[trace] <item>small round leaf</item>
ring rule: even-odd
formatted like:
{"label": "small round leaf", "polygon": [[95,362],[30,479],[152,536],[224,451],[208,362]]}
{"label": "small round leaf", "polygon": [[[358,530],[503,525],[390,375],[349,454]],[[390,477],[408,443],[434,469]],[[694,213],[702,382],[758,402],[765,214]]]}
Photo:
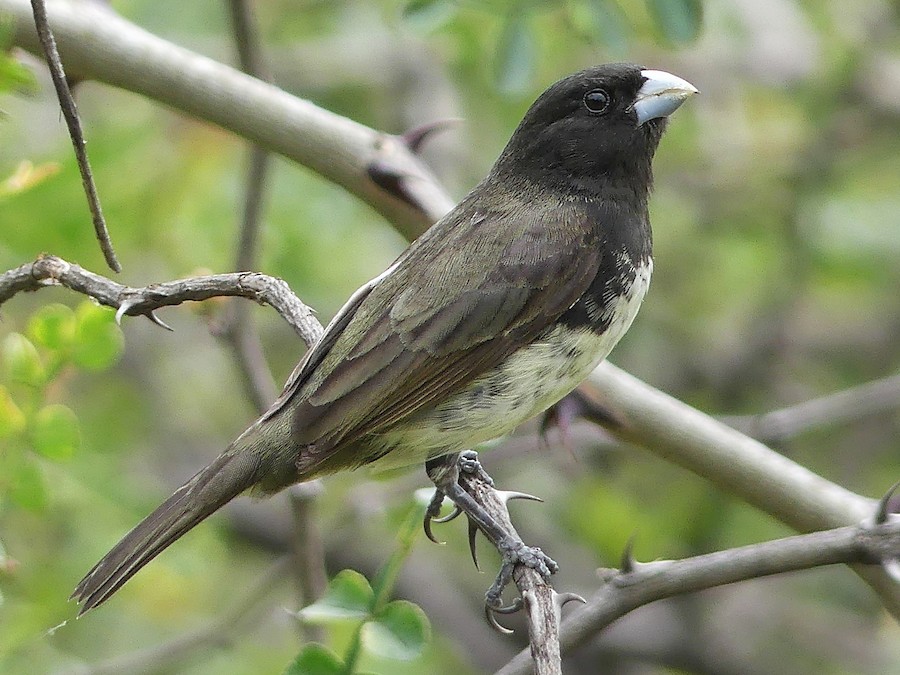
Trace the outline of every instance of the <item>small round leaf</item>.
{"label": "small round leaf", "polygon": [[32,441],[35,451],[51,459],[58,460],[68,459],[80,448],[80,433],[78,420],[74,412],[66,406],[59,404],[51,404],[41,409],[35,417],[31,432]]}
{"label": "small round leaf", "polygon": [[21,507],[34,511],[41,511],[46,508],[48,501],[48,496],[44,478],[39,466],[23,457],[23,461],[16,462],[11,468],[7,493],[11,502]]}
{"label": "small round leaf", "polygon": [[24,430],[27,421],[25,415],[15,402],[7,389],[0,384],[0,439],[13,437]]}
{"label": "small round leaf", "polygon": [[37,387],[43,386],[45,379],[45,369],[40,356],[34,345],[25,336],[18,333],[11,333],[4,340],[2,346],[2,360],[7,377],[12,381]]}
{"label": "small round leaf", "polygon": [[325,646],[317,643],[308,643],[286,670],[284,675],[338,675],[345,672],[344,665],[339,657]]}
{"label": "small round leaf", "polygon": [[395,601],[388,604],[376,619],[365,624],[362,630],[362,640],[366,648],[373,653],[385,657],[400,660],[410,660],[419,656],[431,639],[431,630],[427,617],[421,608],[409,601]]}
{"label": "small round leaf", "polygon": [[76,310],[77,324],[73,358],[76,364],[88,370],[102,370],[112,365],[120,356],[124,347],[124,339],[120,329],[116,324],[112,310],[99,307],[90,303],[84,303]]}
{"label": "small round leaf", "polygon": [[298,617],[307,622],[317,624],[326,624],[351,620],[356,621],[367,618],[370,614],[374,599],[374,593],[367,579],[362,575],[352,570],[343,570],[330,581],[324,595],[314,603],[298,611]]}
{"label": "small round leaf", "polygon": [[60,304],[51,304],[41,308],[31,318],[28,325],[27,335],[34,342],[50,349],[60,350],[70,347],[75,338],[76,328],[76,320],[75,313],[67,306]]}

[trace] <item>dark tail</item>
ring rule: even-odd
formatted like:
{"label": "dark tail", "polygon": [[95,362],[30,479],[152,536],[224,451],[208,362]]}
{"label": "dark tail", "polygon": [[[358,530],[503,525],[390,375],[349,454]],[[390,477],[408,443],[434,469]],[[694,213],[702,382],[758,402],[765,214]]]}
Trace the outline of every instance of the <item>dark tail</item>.
{"label": "dark tail", "polygon": [[104,602],[145,565],[180,537],[239,494],[253,485],[257,474],[258,463],[252,453],[239,452],[222,455],[197,474],[133,529],[89,571],[76,588],[71,597],[81,603],[80,615]]}

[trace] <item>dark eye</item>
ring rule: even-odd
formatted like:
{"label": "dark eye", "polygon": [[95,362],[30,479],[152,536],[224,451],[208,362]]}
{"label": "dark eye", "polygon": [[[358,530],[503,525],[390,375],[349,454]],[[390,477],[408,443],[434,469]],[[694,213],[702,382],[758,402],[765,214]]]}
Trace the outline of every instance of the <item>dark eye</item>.
{"label": "dark eye", "polygon": [[608,93],[602,89],[595,89],[586,93],[583,100],[585,105],[589,111],[596,114],[600,114],[606,111],[610,104],[611,99]]}

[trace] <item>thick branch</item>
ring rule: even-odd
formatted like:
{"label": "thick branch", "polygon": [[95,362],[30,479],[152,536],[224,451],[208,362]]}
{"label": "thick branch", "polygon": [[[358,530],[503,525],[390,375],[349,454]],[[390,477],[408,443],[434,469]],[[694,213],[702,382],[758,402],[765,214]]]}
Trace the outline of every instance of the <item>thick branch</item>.
{"label": "thick branch", "polygon": [[[293,159],[343,187],[377,210],[408,238],[414,238],[452,207],[452,202],[430,172],[410,151],[403,138],[381,133],[323,109],[225,65],[165,41],[128,22],[100,3],[48,2],[48,15],[68,74],[100,81],[152,98],[199,119],[212,122],[262,146]],[[13,19],[13,43],[42,56],[28,0],[0,0],[0,13]],[[391,166],[391,173],[402,176],[404,199],[376,184],[369,175],[370,166]]]}
{"label": "thick branch", "polygon": [[[580,645],[609,624],[641,606],[661,599],[764,576],[834,564],[857,564],[874,565],[896,560],[900,555],[900,518],[894,518],[891,522],[876,526],[851,526],[781,539],[675,561],[660,561],[649,563],[633,563],[630,571],[600,571],[605,585],[581,609],[576,611],[562,623],[562,647],[567,650]],[[523,651],[496,675],[523,675],[530,672],[530,660]]]}
{"label": "thick branch", "polygon": [[[724,491],[738,497],[802,533],[856,524],[874,512],[875,502],[848,491],[722,423],[646,384],[608,363],[603,363],[594,371],[582,393],[596,403],[598,419],[606,429],[623,440],[643,446],[659,456],[683,467],[706,479]],[[877,591],[886,608],[896,617],[900,617],[900,587],[878,568],[856,567],[855,571]]]}

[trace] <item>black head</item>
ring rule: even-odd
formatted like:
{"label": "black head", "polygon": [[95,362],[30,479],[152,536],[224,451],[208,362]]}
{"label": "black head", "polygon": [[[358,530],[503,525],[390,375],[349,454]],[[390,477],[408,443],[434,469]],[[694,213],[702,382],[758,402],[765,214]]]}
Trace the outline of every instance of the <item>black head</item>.
{"label": "black head", "polygon": [[697,91],[692,85],[668,73],[648,70],[634,64],[608,64],[591,68],[560,80],[547,89],[530,107],[495,166],[493,174],[500,177],[517,176],[549,187],[559,183],[574,191],[592,190],[598,183],[626,179],[638,189],[648,190],[651,182],[651,161],[664,129],[667,115],[674,111],[686,98]]}

